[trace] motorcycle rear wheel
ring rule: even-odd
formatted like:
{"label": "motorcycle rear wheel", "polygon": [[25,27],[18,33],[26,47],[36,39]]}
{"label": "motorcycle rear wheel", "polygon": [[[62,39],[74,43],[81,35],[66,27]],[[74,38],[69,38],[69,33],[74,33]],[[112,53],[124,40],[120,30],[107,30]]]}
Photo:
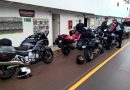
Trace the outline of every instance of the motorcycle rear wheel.
{"label": "motorcycle rear wheel", "polygon": [[94,56],[92,49],[86,49],[88,48],[84,49],[84,56],[86,61],[89,62],[93,60]]}
{"label": "motorcycle rear wheel", "polygon": [[0,79],[4,79],[3,80],[11,78],[15,73],[17,68],[15,67],[9,68],[8,70],[8,66],[0,66]]}
{"label": "motorcycle rear wheel", "polygon": [[100,53],[103,54],[104,53],[104,49],[103,45],[100,45]]}
{"label": "motorcycle rear wheel", "polygon": [[70,49],[66,46],[67,47],[63,46],[61,48],[61,52],[66,56],[68,56],[70,53]]}
{"label": "motorcycle rear wheel", "polygon": [[45,55],[44,57],[43,55],[44,60],[43,61],[44,63],[49,64],[53,61],[53,55],[54,57],[53,52],[51,49],[47,49],[45,52],[44,56]]}

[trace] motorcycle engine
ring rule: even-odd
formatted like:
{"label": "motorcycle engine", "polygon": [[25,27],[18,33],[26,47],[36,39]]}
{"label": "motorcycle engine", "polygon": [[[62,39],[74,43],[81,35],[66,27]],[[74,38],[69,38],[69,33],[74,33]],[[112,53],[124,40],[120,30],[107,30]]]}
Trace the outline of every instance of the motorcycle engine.
{"label": "motorcycle engine", "polygon": [[72,47],[74,47],[75,48],[77,44],[78,43],[72,43]]}
{"label": "motorcycle engine", "polygon": [[29,63],[34,62],[39,58],[39,54],[37,53],[29,52],[29,55],[24,58],[26,63],[27,64],[31,64]]}

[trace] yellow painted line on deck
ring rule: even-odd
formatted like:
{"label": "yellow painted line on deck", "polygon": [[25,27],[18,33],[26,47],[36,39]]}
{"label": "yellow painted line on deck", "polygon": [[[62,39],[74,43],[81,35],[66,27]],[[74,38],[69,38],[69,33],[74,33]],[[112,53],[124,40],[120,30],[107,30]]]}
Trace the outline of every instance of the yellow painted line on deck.
{"label": "yellow painted line on deck", "polygon": [[130,44],[130,42],[129,42],[121,48],[111,56],[108,58],[106,60],[96,67],[82,78],[72,86],[67,90],[75,90],[88,79],[101,68],[106,64],[119,53]]}

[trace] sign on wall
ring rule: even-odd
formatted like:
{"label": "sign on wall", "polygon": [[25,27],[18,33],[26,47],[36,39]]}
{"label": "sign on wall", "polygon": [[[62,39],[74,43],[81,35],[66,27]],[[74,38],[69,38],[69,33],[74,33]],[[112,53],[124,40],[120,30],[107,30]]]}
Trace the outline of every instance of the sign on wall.
{"label": "sign on wall", "polygon": [[31,22],[31,18],[24,18],[24,22]]}
{"label": "sign on wall", "polygon": [[19,9],[19,13],[21,17],[35,17],[35,11],[33,10]]}
{"label": "sign on wall", "polygon": [[0,17],[0,34],[3,33],[1,34],[6,33],[10,33],[23,32],[23,29],[22,18],[12,17]]}
{"label": "sign on wall", "polygon": [[68,28],[69,30],[72,29],[73,25],[72,20],[68,20]]}
{"label": "sign on wall", "polygon": [[49,30],[49,20],[47,19],[35,19],[33,20],[34,24],[34,33],[41,32],[47,30]]}

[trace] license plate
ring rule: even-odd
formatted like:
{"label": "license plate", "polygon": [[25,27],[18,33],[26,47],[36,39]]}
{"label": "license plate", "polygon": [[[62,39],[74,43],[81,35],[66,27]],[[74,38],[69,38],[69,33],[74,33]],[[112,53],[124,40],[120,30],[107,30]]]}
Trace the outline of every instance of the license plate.
{"label": "license plate", "polygon": [[107,37],[104,37],[104,39],[107,39]]}

